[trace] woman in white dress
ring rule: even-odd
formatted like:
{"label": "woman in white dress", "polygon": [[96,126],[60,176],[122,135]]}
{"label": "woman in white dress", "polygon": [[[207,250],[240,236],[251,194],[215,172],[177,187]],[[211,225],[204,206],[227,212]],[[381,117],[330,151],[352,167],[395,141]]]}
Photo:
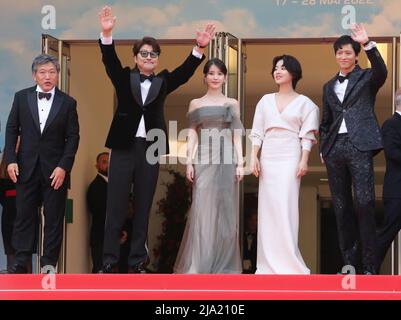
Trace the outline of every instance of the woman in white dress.
{"label": "woman in white dress", "polygon": [[[241,273],[242,269],[241,263],[239,241],[238,182],[243,178],[243,162],[241,140],[243,131],[243,127],[239,118],[239,105],[237,100],[225,97],[222,93],[222,85],[226,79],[227,69],[223,62],[218,59],[211,59],[205,65],[203,72],[208,91],[203,97],[191,101],[187,115],[189,123],[187,167],[186,174],[188,180],[193,183],[191,207],[189,211],[183,237],[174,267],[174,273]],[[192,157],[197,145],[197,154],[195,158]]]}
{"label": "woman in white dress", "polygon": [[[258,103],[256,107],[251,135],[252,147],[251,165],[255,176],[259,178],[258,216],[257,263],[256,274],[309,274],[310,272],[303,259],[298,247],[299,211],[299,192],[301,177],[307,173],[309,156],[312,145],[316,143],[316,135],[319,124],[319,109],[309,98],[296,92],[296,85],[302,76],[302,69],[296,58],[288,55],[284,55],[273,58],[272,76],[278,87],[278,92],[264,95]],[[258,154],[261,148],[259,161]]]}

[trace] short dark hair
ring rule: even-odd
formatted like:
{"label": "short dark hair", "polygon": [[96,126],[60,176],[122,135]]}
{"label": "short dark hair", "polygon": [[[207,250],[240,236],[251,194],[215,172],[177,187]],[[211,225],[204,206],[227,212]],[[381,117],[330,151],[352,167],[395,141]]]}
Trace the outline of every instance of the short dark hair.
{"label": "short dark hair", "polygon": [[41,54],[34,58],[34,59],[31,67],[32,73],[36,73],[38,69],[39,66],[49,63],[52,63],[55,67],[58,73],[60,72],[60,65],[59,61],[56,57],[49,55],[45,54]]}
{"label": "short dark hair", "polygon": [[343,35],[336,40],[333,45],[335,55],[339,49],[340,49],[345,45],[351,44],[356,56],[358,56],[361,50],[361,45],[357,42],[353,40],[351,36],[347,35]]}
{"label": "short dark hair", "polygon": [[152,48],[152,50],[159,53],[159,55],[161,54],[161,50],[160,46],[158,42],[155,38],[147,36],[145,36],[140,40],[136,41],[133,46],[133,53],[135,57],[139,52],[142,46],[145,45],[150,45]]}
{"label": "short dark hair", "polygon": [[283,66],[285,66],[286,70],[290,73],[293,79],[292,80],[292,85],[293,89],[295,89],[298,82],[302,77],[302,69],[300,64],[298,60],[294,57],[290,55],[284,55],[274,57],[273,60],[272,65],[272,69],[271,74],[274,80],[274,73],[276,65],[280,60],[283,60]]}
{"label": "short dark hair", "polygon": [[98,154],[96,158],[96,164],[98,162],[101,156],[106,155],[108,156],[110,154],[107,152],[102,152]]}
{"label": "short dark hair", "polygon": [[223,61],[217,58],[213,58],[209,60],[208,60],[205,65],[203,69],[203,74],[206,76],[209,71],[209,70],[213,65],[217,67],[224,75],[227,75],[227,68]]}

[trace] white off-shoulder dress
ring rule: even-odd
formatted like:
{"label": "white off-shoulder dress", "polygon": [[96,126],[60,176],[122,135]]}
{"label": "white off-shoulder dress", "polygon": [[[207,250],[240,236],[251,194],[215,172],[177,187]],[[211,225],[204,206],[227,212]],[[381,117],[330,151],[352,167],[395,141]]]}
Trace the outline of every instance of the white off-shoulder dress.
{"label": "white off-shoulder dress", "polygon": [[303,259],[298,247],[299,211],[299,199],[300,179],[296,176],[303,149],[309,150],[316,141],[315,134],[318,130],[319,120],[319,109],[309,98],[303,95],[298,96],[288,104],[281,113],[277,107],[275,93],[263,96],[256,108],[251,135],[252,144],[261,146],[261,153],[260,157],[261,171],[259,179],[258,206],[257,274],[309,274],[310,272]]}

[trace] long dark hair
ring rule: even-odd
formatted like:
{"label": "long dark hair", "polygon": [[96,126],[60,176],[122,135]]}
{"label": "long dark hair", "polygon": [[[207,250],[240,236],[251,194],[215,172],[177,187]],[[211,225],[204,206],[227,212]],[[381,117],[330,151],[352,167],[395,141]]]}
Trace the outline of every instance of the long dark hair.
{"label": "long dark hair", "polygon": [[208,60],[205,65],[203,69],[203,73],[205,77],[208,73],[210,68],[214,65],[225,75],[227,75],[227,68],[223,61],[217,58],[213,58],[209,60]]}

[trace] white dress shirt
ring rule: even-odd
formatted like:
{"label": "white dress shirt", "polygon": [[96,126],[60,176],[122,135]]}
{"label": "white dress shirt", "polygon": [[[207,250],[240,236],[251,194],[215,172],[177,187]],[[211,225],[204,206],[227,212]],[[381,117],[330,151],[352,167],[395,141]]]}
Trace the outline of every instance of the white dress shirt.
{"label": "white dress shirt", "polygon": [[[147,79],[145,81],[141,82],[141,91],[142,103],[144,103],[145,102],[151,85],[151,81]],[[141,137],[146,138],[146,131],[145,127],[144,116],[142,115],[135,137]],[[111,45],[113,40],[111,36],[109,37],[103,37],[103,36],[102,32],[100,35],[101,43],[104,45]],[[195,46],[192,51],[192,54],[196,57],[200,59],[204,56],[196,51]]]}
{"label": "white dress shirt", "polygon": [[[55,87],[48,93],[51,93],[51,97],[48,101],[46,98],[40,99],[39,98],[37,93],[37,97],[38,111],[39,118],[39,122],[41,133],[42,133],[46,123],[54,98],[55,92]],[[37,85],[36,91],[39,92],[45,92]]]}
{"label": "white dress shirt", "polygon": [[[334,88],[335,93],[342,104],[342,102],[343,102],[346,90],[349,80],[347,79],[345,79],[341,84],[338,79],[336,82]],[[345,119],[343,118],[341,125],[339,129],[338,133],[347,133],[347,127],[346,129]],[[339,76],[346,76],[341,72],[340,72]]]}
{"label": "white dress shirt", "polygon": [[[334,87],[334,90],[337,96],[341,103],[343,102],[346,90],[348,83],[348,79],[346,79],[341,83],[337,80]],[[339,129],[338,133],[347,133],[347,129],[344,117],[343,119]],[[373,48],[377,46],[376,42],[372,41],[371,41],[364,47],[363,47],[365,51],[371,50]],[[341,72],[340,72],[340,76],[346,76]]]}
{"label": "white dress shirt", "polygon": [[100,172],[96,173],[101,177],[108,183],[108,176],[106,176],[100,173]]}

